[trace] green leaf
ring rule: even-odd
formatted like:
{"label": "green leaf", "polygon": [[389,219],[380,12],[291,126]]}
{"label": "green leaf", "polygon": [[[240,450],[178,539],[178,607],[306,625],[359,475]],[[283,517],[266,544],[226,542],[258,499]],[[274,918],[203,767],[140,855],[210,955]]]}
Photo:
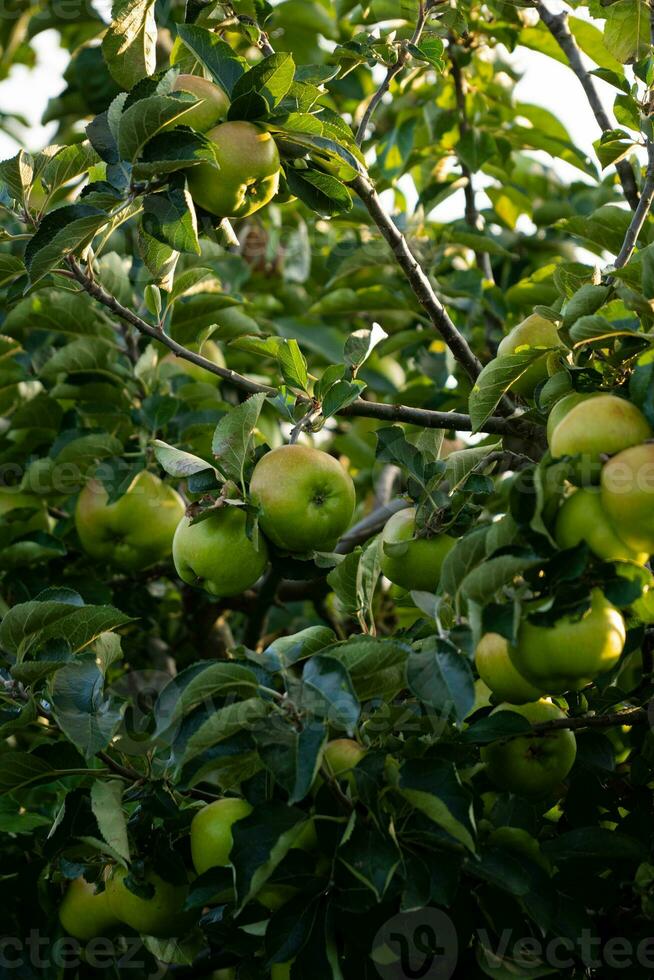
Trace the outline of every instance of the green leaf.
{"label": "green leaf", "polygon": [[236,408],[227,413],[219,422],[214,432],[212,443],[212,451],[217,460],[220,470],[227,478],[235,481],[239,486],[243,486],[246,463],[252,447],[252,436],[257,423],[266,398],[265,393],[259,393],[250,397]]}
{"label": "green leaf", "polygon": [[157,95],[136,101],[125,110],[120,119],[118,139],[118,146],[121,160],[135,162],[147,144],[169,123],[183,120],[184,115],[196,105],[197,100],[184,93],[169,95]]}
{"label": "green leaf", "polygon": [[337,853],[338,858],[355,878],[371,890],[377,902],[381,903],[386,892],[400,863],[401,856],[397,846],[389,837],[384,836],[375,828],[358,825],[352,834],[339,849]]}
{"label": "green leaf", "polygon": [[437,637],[431,637],[421,643],[419,649],[413,651],[408,660],[406,673],[408,686],[414,695],[446,717],[452,716],[458,721],[463,721],[473,707],[475,699],[474,678],[469,663],[451,642]]}
{"label": "green leaf", "polygon": [[311,209],[321,215],[330,216],[348,212],[353,209],[353,202],[349,191],[345,185],[335,177],[317,170],[309,168],[303,170],[287,167],[286,176],[290,191]]}
{"label": "green leaf", "polygon": [[99,160],[98,154],[88,142],[78,143],[60,149],[50,160],[41,173],[41,178],[52,191],[84,173]]}
{"label": "green leaf", "polygon": [[4,751],[0,757],[0,793],[4,794],[35,783],[44,781],[53,781],[58,778],[58,772],[48,763],[31,753],[11,751]]}
{"label": "green leaf", "polygon": [[253,92],[263,97],[270,111],[276,107],[289,90],[295,76],[295,65],[292,55],[287,52],[279,52],[266,57],[243,75],[237,80],[231,92],[231,96],[234,101]]}
{"label": "green leaf", "polygon": [[276,354],[284,380],[290,388],[303,392],[307,392],[308,380],[308,373],[307,362],[296,340],[291,339],[282,341],[277,345]]}
{"label": "green leaf", "polygon": [[261,698],[257,697],[233,703],[218,709],[191,734],[184,748],[182,759],[183,764],[203,753],[217,744],[235,734],[249,731],[263,718],[269,714],[269,708]]}
{"label": "green leaf", "polygon": [[201,255],[201,250],[198,235],[196,212],[184,178],[173,178],[173,182],[164,191],[145,196],[143,200],[143,212],[142,225],[146,234],[177,252]]}
{"label": "green leaf", "polygon": [[487,603],[493,599],[499,591],[528,569],[534,567],[539,564],[539,559],[510,555],[501,555],[489,559],[476,567],[465,577],[460,587],[462,595],[468,600],[482,604]]}
{"label": "green leaf", "polygon": [[173,477],[182,478],[212,469],[211,464],[192,454],[178,449],[160,440],[155,440],[154,444],[155,450],[155,457],[165,471]]}
{"label": "green leaf", "polygon": [[348,672],[344,666],[336,658],[323,654],[317,654],[306,662],[302,678],[303,682],[301,700],[302,707],[317,717],[326,719],[330,725],[344,730],[351,735],[359,719],[361,708]]}
{"label": "green leaf", "polygon": [[265,649],[261,657],[262,663],[267,669],[276,672],[287,668],[300,661],[308,658],[320,650],[332,645],[336,638],[333,630],[325,626],[312,626],[290,636],[283,636],[279,637]]}
{"label": "green leaf", "polygon": [[130,89],[142,78],[153,74],[156,68],[157,25],[155,18],[155,0],[114,0],[112,7],[112,20],[103,40],[102,47],[104,56],[113,78],[125,89]]}
{"label": "green leaf", "polygon": [[183,43],[211,74],[214,80],[220,84],[227,94],[231,97],[235,85],[244,73],[246,64],[243,59],[239,58],[228,44],[211,31],[205,28],[190,24],[177,24],[177,32]]}
{"label": "green leaf", "polygon": [[0,623],[0,644],[5,651],[21,658],[29,651],[40,647],[48,640],[62,638],[67,640],[73,653],[79,652],[105,632],[115,629],[131,621],[129,617],[111,606],[75,605],[69,602],[32,600],[12,607]]}
{"label": "green leaf", "polygon": [[647,859],[647,849],[642,841],[617,831],[599,827],[581,827],[566,832],[543,844],[543,852],[557,864],[567,861],[606,859],[612,862],[637,862]]}
{"label": "green leaf", "polygon": [[0,162],[0,179],[6,186],[9,194],[19,205],[23,206],[34,178],[34,162],[32,157],[25,151],[21,149],[14,157]]}
{"label": "green leaf", "polygon": [[608,51],[622,64],[632,63],[646,56],[650,47],[650,14],[648,4],[642,0],[618,0],[607,7],[606,22],[604,33],[604,44]]}
{"label": "green leaf", "polygon": [[54,717],[67,738],[88,758],[107,747],[122,720],[122,709],[120,705],[104,697],[104,676],[93,660],[80,660],[64,665],[54,676],[49,697]]}
{"label": "green leaf", "polygon": [[619,73],[623,71],[620,61],[613,57],[607,47],[603,32],[593,24],[571,15],[568,19],[568,25],[578,45],[584,53],[592,59],[600,68]]}
{"label": "green leaf", "polygon": [[277,726],[271,729],[269,725],[264,725],[260,733],[255,733],[259,755],[263,763],[286,793],[290,804],[298,803],[308,796],[320,768],[323,747],[327,740],[327,732],[324,726],[313,724],[299,731],[286,727]]}
{"label": "green leaf", "polygon": [[405,799],[469,850],[475,852],[475,827],[470,797],[463,786],[453,763],[440,759],[431,759],[417,758],[408,760],[402,765],[399,776],[398,790]]}
{"label": "green leaf", "polygon": [[504,394],[511,388],[512,384],[522,376],[534,362],[545,356],[547,351],[535,348],[519,353],[497,357],[485,366],[476,380],[469,397],[469,408],[473,432],[480,431],[499,403]]}
{"label": "green leaf", "polygon": [[127,862],[131,861],[127,831],[127,824],[122,805],[123,785],[119,780],[103,781],[98,780],[93,785],[91,791],[91,806],[102,838],[112,849],[116,853]]}
{"label": "green leaf", "polygon": [[306,821],[306,815],[302,810],[275,802],[270,802],[258,806],[251,815],[233,824],[233,844],[230,854],[230,860],[235,870],[235,885],[239,909],[244,907],[251,897],[255,896],[270,877],[299,837]]}
{"label": "green leaf", "polygon": [[32,285],[36,283],[68,256],[90,243],[95,235],[107,221],[107,213],[81,203],[58,208],[45,216],[41,222],[38,230],[28,243],[25,252],[25,263]]}

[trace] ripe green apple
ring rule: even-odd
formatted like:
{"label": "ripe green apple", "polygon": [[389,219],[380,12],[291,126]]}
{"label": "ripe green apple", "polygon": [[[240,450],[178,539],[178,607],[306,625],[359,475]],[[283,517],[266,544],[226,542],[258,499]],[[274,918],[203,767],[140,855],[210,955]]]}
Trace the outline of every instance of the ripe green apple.
{"label": "ripe green apple", "polygon": [[356,767],[366,754],[366,749],[353,739],[343,738],[329,741],[323,751],[322,761],[328,773],[335,779],[339,779]]}
{"label": "ripe green apple", "polygon": [[482,637],[476,649],[475,662],[480,677],[499,700],[513,704],[521,704],[539,700],[542,696],[543,692],[522,677],[509,657],[509,645],[506,639],[498,633],[489,632]]}
{"label": "ripe green apple", "polygon": [[154,895],[149,899],[144,899],[129,890],[124,881],[128,874],[127,870],[121,867],[117,867],[108,881],[106,887],[110,907],[115,917],[139,933],[162,938],[167,938],[183,934],[188,926],[188,916],[182,913],[188,889],[187,885],[173,885],[152,872],[146,875],[146,881],[154,887]]}
{"label": "ripe green apple", "polygon": [[584,400],[569,410],[552,432],[550,447],[553,458],[580,455],[592,464],[597,462],[601,454],[612,455],[643,442],[652,437],[652,430],[644,415],[637,407],[625,399],[607,394]]}
{"label": "ripe green apple", "polygon": [[233,841],[232,828],[235,823],[249,815],[253,808],[246,800],[234,798],[224,798],[206,805],[194,815],[190,831],[191,855],[196,872],[200,875],[212,867],[228,867]]}
{"label": "ripe green apple", "polygon": [[552,436],[555,429],[572,408],[584,401],[590,398],[596,397],[596,393],[583,393],[574,391],[566,395],[554,404],[549,413],[547,421],[547,437],[548,445],[551,445]]}
{"label": "ripe green apple", "polygon": [[67,934],[85,943],[93,938],[103,936],[115,929],[119,922],[110,905],[107,890],[96,893],[96,885],[88,882],[82,877],[78,877],[70,883],[59,908],[59,920]]}
{"label": "ripe green apple", "polygon": [[619,660],[626,638],[625,624],[622,615],[605,597],[599,589],[592,589],[590,608],[578,619],[565,615],[552,626],[537,625],[524,618],[519,628],[516,646],[510,648],[510,656],[516,668],[523,676],[549,694],[578,690],[590,683],[596,676],[611,669]]}
{"label": "ripe green apple", "polygon": [[161,131],[168,131],[180,125],[188,126],[199,132],[205,133],[226,117],[230,102],[227,95],[218,85],[202,77],[188,74],[179,74],[173,85],[172,91],[189,93],[201,101],[182,116],[163,127]]}
{"label": "ripe green apple", "polygon": [[604,509],[622,539],[630,548],[650,554],[654,554],[654,444],[645,444],[626,449],[606,463],[601,473],[601,498]]}
{"label": "ripe green apple", "polygon": [[[488,776],[498,787],[533,800],[538,800],[551,794],[570,772],[576,758],[576,738],[570,730],[560,729],[540,735],[521,735],[505,740],[499,740],[481,749],[481,757],[486,766]],[[509,711],[519,714],[532,725],[564,718],[564,713],[548,700],[542,700],[520,706],[502,704],[492,712]]]}
{"label": "ripe green apple", "polygon": [[645,565],[649,557],[649,552],[639,551],[631,548],[622,541],[609,519],[602,504],[601,493],[597,487],[579,488],[565,500],[558,513],[555,532],[556,541],[562,549],[574,548],[583,541],[597,557],[609,561],[635,561]]}
{"label": "ripe green apple", "polygon": [[264,572],[268,561],[267,546],[260,535],[257,549],[246,535],[246,516],[238,506],[226,506],[218,509],[207,518],[196,524],[191,524],[190,517],[183,517],[176,530],[172,546],[174,563],[179,576],[184,582],[204,588],[209,594],[220,597],[238,595],[254,585]]}
{"label": "ripe green apple", "polygon": [[278,447],[261,458],[254,469],[250,486],[252,500],[260,509],[260,527],[272,542],[286,551],[300,553],[331,550],[350,523],[356,502],[355,488],[350,476],[340,463],[327,453],[304,445],[295,444]]}
{"label": "ripe green apple", "polygon": [[437,588],[444,559],[455,543],[455,539],[445,534],[440,534],[430,537],[415,537],[416,508],[407,508],[396,513],[387,521],[381,536],[381,568],[384,575],[392,582],[410,591],[434,592]]}
{"label": "ripe green apple", "polygon": [[278,149],[271,135],[252,123],[244,121],[225,122],[208,132],[207,137],[213,141],[219,171],[209,163],[201,163],[187,170],[187,179],[190,192],[194,202],[212,214],[224,218],[243,218],[252,214],[271,201],[278,189],[280,173],[280,161]]}
{"label": "ripe green apple", "polygon": [[134,478],[124,495],[113,503],[108,503],[108,495],[103,485],[95,480],[89,482],[79,495],[75,513],[76,528],[83,548],[91,557],[105,561],[125,571],[141,570],[170,556],[175,530],[185,511],[184,502],[178,493],[150,472],[143,471]]}
{"label": "ripe green apple", "polygon": [[[525,352],[531,348],[539,348],[546,350],[564,346],[560,338],[555,324],[538,314],[534,313],[515,326],[502,340],[498,346],[497,355],[502,356]],[[531,396],[536,386],[548,378],[547,357],[541,357],[532,363],[521,377],[516,380],[511,387],[513,391],[523,396]]]}
{"label": "ripe green apple", "polygon": [[[170,353],[164,357],[161,363],[165,374],[183,374],[190,378],[193,382],[219,385],[221,378],[200,366]],[[194,345],[189,345],[189,349],[201,354],[205,358],[221,368],[225,369],[226,365],[222,350],[217,343],[208,339],[199,349]]]}
{"label": "ripe green apple", "polygon": [[290,980],[292,963],[295,961],[290,961],[282,964],[273,964],[271,970],[271,980]]}

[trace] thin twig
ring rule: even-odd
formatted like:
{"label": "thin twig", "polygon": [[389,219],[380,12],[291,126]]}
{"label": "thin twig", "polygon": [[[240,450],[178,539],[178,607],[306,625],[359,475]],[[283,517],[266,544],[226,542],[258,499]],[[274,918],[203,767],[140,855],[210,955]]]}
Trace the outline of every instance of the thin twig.
{"label": "thin twig", "polygon": [[[570,66],[583,88],[597,122],[603,133],[615,128],[603,106],[593,79],[584,64],[581,52],[573,35],[568,28],[567,13],[553,14],[542,0],[533,0],[533,6],[567,58]],[[633,211],[637,210],[639,200],[639,196],[633,169],[627,161],[623,160],[616,163],[616,170],[624,191],[625,196]]]}
{"label": "thin twig", "polygon": [[652,206],[654,199],[654,143],[649,140],[647,149],[648,153],[648,163],[645,180],[638,205],[626,234],[622,247],[615,261],[615,268],[621,268],[626,265],[633,253],[639,236]]}
{"label": "thin twig", "polygon": [[[649,720],[648,711],[644,708],[633,708],[627,710],[600,715],[590,715],[558,719],[533,725],[531,731],[535,734],[544,734],[551,731],[608,728],[620,725],[630,726],[647,724]],[[525,733],[519,733],[516,738]]]}
{"label": "thin twig", "polygon": [[[399,48],[396,60],[388,69],[384,79],[379,87],[372,97],[368,105],[357,130],[356,141],[358,145],[362,144],[372,117],[374,113],[388,91],[395,77],[402,71],[411,56],[406,43],[402,42]],[[415,29],[409,43],[414,46],[419,43],[425,26],[429,7],[424,0],[420,0],[419,13]]]}
{"label": "thin twig", "polygon": [[[458,113],[459,132],[462,138],[466,136],[469,131],[463,76],[454,51],[454,43],[451,39],[449,49],[449,54],[451,65],[451,72],[454,84]],[[464,192],[465,198],[465,219],[469,226],[477,231],[483,231],[483,222],[476,205],[476,198],[472,172],[461,156],[458,156],[459,163],[462,174],[465,180]],[[484,252],[475,252],[477,264],[488,281],[495,282],[489,253]]]}
{"label": "thin twig", "polygon": [[[373,402],[359,399],[352,404],[339,410],[339,416],[372,418],[389,422],[403,422],[429,428],[472,432],[472,424],[469,415],[452,412],[442,412],[400,405]],[[528,439],[542,435],[542,427],[523,420],[519,417],[505,418],[494,416],[486,420],[483,427],[484,433],[521,436]]]}

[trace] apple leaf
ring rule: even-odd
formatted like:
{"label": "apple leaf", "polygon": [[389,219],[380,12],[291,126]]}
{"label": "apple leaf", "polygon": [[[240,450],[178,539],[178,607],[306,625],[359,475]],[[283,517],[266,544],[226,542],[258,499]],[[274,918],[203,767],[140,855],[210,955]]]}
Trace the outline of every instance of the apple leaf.
{"label": "apple leaf", "polygon": [[192,454],[178,449],[160,440],[155,440],[154,445],[156,459],[167,473],[174,477],[186,477],[212,468],[211,464]]}
{"label": "apple leaf", "polygon": [[51,640],[65,637],[73,653],[81,651],[103,633],[117,628],[131,621],[130,617],[110,606],[76,605],[67,598],[63,601],[55,599],[33,600],[15,605],[7,612],[0,625],[0,644],[4,650],[20,658]]}
{"label": "apple leaf", "polygon": [[239,58],[228,44],[208,29],[191,24],[177,24],[177,31],[178,35],[186,47],[203,65],[231,98],[235,85],[245,72],[245,63],[243,59]]}
{"label": "apple leaf", "polygon": [[408,759],[400,769],[397,788],[401,795],[416,808],[471,851],[475,852],[475,824],[469,794],[463,786],[454,764],[442,758],[422,758]]}
{"label": "apple leaf", "polygon": [[123,784],[120,780],[102,781],[98,780],[93,785],[91,791],[91,806],[103,840],[126,862],[130,862],[130,852],[128,839],[126,818],[122,806]]}
{"label": "apple leaf", "polygon": [[174,176],[166,190],[145,196],[143,200],[143,212],[142,225],[144,230],[148,235],[177,252],[199,255],[201,251],[199,240],[196,214],[192,199],[183,176]]}
{"label": "apple leaf", "polygon": [[104,676],[94,660],[80,659],[65,665],[54,675],[49,696],[52,711],[58,725],[72,743],[88,758],[107,747],[117,729],[122,717],[122,705],[104,697]]}
{"label": "apple leaf", "polygon": [[260,758],[264,765],[287,794],[289,804],[298,803],[307,797],[320,767],[323,746],[327,740],[327,731],[324,726],[315,724],[308,726],[299,732],[287,727],[276,726],[273,731],[267,722],[258,733],[255,729],[254,736]]}
{"label": "apple leaf", "polygon": [[326,216],[330,216],[350,211],[353,206],[352,198],[346,186],[335,177],[314,169],[299,170],[289,167],[286,170],[286,178],[291,192],[313,210]]}
{"label": "apple leaf", "polygon": [[287,52],[278,52],[265,58],[240,77],[234,86],[231,95],[234,102],[253,92],[263,98],[269,110],[275,108],[287,93],[292,85],[295,73],[295,65],[292,55]]}
{"label": "apple leaf", "polygon": [[266,399],[265,393],[257,393],[229,412],[219,421],[214,432],[212,444],[212,451],[217,460],[220,470],[227,478],[235,481],[239,486],[243,485],[246,462],[251,449],[253,433]]}
{"label": "apple leaf", "polygon": [[533,362],[545,356],[548,351],[538,348],[533,348],[523,352],[496,357],[484,367],[476,380],[469,397],[469,408],[473,432],[478,432],[493,412],[503,396],[515,381],[522,377]]}
{"label": "apple leaf", "polygon": [[146,144],[162,131],[163,127],[172,122],[183,121],[183,117],[196,105],[197,100],[187,93],[176,93],[169,95],[157,95],[138,100],[129,106],[120,117],[118,133],[118,147],[121,160],[133,162],[139,158]]}
{"label": "apple leaf", "polygon": [[453,716],[457,721],[462,721],[473,707],[475,699],[474,678],[469,663],[457,648],[447,640],[434,636],[422,642],[419,648],[413,651],[408,659],[406,674],[409,688],[418,699],[445,717]]}
{"label": "apple leaf", "polygon": [[302,675],[301,707],[316,717],[327,720],[330,725],[344,730],[351,735],[359,719],[361,708],[347,669],[336,658],[322,654],[318,654],[307,661]]}
{"label": "apple leaf", "polygon": [[114,79],[125,89],[130,89],[141,79],[152,74],[156,68],[157,25],[155,18],[155,0],[114,0],[112,7],[112,20],[103,40],[102,47],[105,60]]}
{"label": "apple leaf", "polygon": [[89,244],[95,235],[108,220],[107,214],[103,211],[85,204],[75,204],[58,208],[45,216],[39,226],[38,230],[27,244],[24,260],[32,285],[39,281],[69,255]]}
{"label": "apple leaf", "polygon": [[250,816],[236,822],[232,827],[233,843],[230,859],[235,871],[235,884],[239,911],[261,889],[294,844],[301,833],[307,816],[302,810],[276,802],[260,804]]}
{"label": "apple leaf", "polygon": [[0,181],[5,185],[10,196],[20,205],[24,205],[27,193],[31,187],[34,177],[34,161],[30,154],[21,149],[14,157],[0,162]]}

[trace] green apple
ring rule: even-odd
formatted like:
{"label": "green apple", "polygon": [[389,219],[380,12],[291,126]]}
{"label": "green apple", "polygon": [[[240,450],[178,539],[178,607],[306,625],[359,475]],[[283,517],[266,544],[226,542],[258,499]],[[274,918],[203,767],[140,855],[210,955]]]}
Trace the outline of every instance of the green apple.
{"label": "green apple", "polygon": [[621,560],[626,561],[635,561],[645,565],[649,557],[649,552],[639,551],[631,548],[622,541],[609,519],[602,504],[601,494],[598,488],[590,487],[578,489],[565,500],[558,513],[555,532],[556,541],[562,549],[574,548],[583,541],[597,557],[609,561]]}
{"label": "green apple", "polygon": [[252,807],[246,800],[234,798],[224,798],[206,805],[193,818],[190,831],[191,855],[196,872],[200,875],[212,867],[228,867],[233,841],[232,827],[236,822],[245,818],[252,812]]}
{"label": "green apple", "polygon": [[327,453],[303,445],[295,444],[278,447],[262,457],[254,469],[250,486],[251,499],[260,509],[260,526],[269,539],[280,548],[290,552],[330,551],[351,522],[356,500],[355,489],[351,477],[339,462]]}
{"label": "green apple", "polygon": [[[322,759],[322,765],[329,776],[338,781],[345,780],[353,791],[357,785],[352,771],[366,755],[366,749],[353,739],[343,738],[333,740],[327,743],[323,750]],[[317,789],[322,783],[322,778],[319,773],[313,788]]]}
{"label": "green apple", "polygon": [[602,454],[612,455],[643,442],[652,437],[652,430],[644,415],[637,407],[625,399],[613,395],[603,394],[582,401],[568,411],[553,430],[550,442],[551,453],[554,458],[579,455],[592,464],[597,462]]}
{"label": "green apple", "polygon": [[[497,355],[502,356],[525,352],[532,348],[547,350],[564,346],[560,338],[555,324],[538,314],[534,313],[518,324],[504,337],[498,346]],[[532,363],[521,377],[514,382],[510,389],[523,396],[531,396],[536,386],[548,377],[547,359],[543,356]]]}
{"label": "green apple", "polygon": [[280,173],[280,161],[278,149],[271,134],[250,122],[236,121],[224,123],[206,133],[213,143],[219,170],[209,163],[201,163],[187,170],[187,179],[190,192],[194,202],[212,214],[224,218],[244,218],[254,213],[272,200],[278,190]]}
{"label": "green apple", "polygon": [[596,397],[597,393],[584,393],[573,391],[563,397],[553,405],[548,416],[546,429],[548,445],[550,445],[553,432],[558,425],[573,407],[590,398]]}
{"label": "green apple", "polygon": [[258,902],[270,911],[274,912],[283,907],[289,901],[299,893],[297,887],[281,884],[266,884],[260,890],[255,897]]}
{"label": "green apple", "polygon": [[146,881],[154,887],[154,895],[149,899],[141,898],[129,889],[124,881],[128,874],[127,870],[121,867],[117,867],[108,881],[106,887],[110,907],[115,917],[139,933],[160,938],[169,938],[183,934],[188,929],[188,917],[182,912],[188,890],[187,885],[173,885],[152,872],[146,875]]}
{"label": "green apple", "polygon": [[110,905],[107,890],[96,893],[96,884],[87,882],[82,876],[70,882],[59,908],[59,920],[66,933],[84,943],[95,937],[101,937],[114,930],[119,922]]}
{"label": "green apple", "polygon": [[619,659],[625,643],[626,631],[623,616],[605,597],[599,589],[592,589],[591,605],[580,618],[564,616],[552,626],[537,625],[524,618],[519,628],[516,646],[510,648],[510,656],[518,672],[549,695],[581,689],[599,675],[611,669]]}
{"label": "green apple", "polygon": [[173,85],[172,91],[189,93],[199,100],[198,104],[189,109],[184,115],[163,127],[161,131],[168,131],[180,125],[191,127],[195,130],[203,133],[215,126],[226,117],[229,106],[229,100],[224,90],[214,83],[202,77],[188,74],[179,74]]}
{"label": "green apple", "polygon": [[646,444],[629,448],[615,456],[603,467],[601,477],[601,498],[604,509],[620,537],[630,549],[654,554],[654,445]]}
{"label": "green apple", "polygon": [[34,512],[20,523],[25,531],[51,531],[53,523],[48,515],[44,500],[35,495],[19,491],[17,488],[0,486],[0,518],[10,515],[12,511],[21,510]]}
{"label": "green apple", "polygon": [[108,495],[103,485],[95,480],[89,482],[79,495],[75,513],[76,528],[83,548],[91,557],[104,561],[122,570],[129,571],[141,570],[155,563],[169,558],[175,530],[185,511],[184,502],[178,493],[150,472],[142,471],[133,479],[124,495],[112,503],[108,503]]}
{"label": "green apple", "polygon": [[509,645],[506,639],[498,633],[489,632],[482,637],[475,651],[475,662],[479,675],[498,700],[515,704],[521,704],[539,700],[544,692],[528,682],[518,671],[511,660],[509,653]]}
{"label": "green apple", "polygon": [[395,513],[387,522],[381,535],[381,568],[384,575],[392,582],[410,591],[435,592],[439,581],[443,561],[455,543],[455,539],[445,534],[440,534],[430,537],[415,537],[416,508],[408,508]]}
{"label": "green apple", "polygon": [[[193,382],[218,385],[221,380],[218,376],[212,373],[201,366],[170,353],[160,362],[165,374],[183,374],[190,378]],[[207,340],[199,349],[194,345],[189,345],[189,349],[198,353],[218,367],[225,368],[226,364],[222,351],[218,344],[211,340]]]}
{"label": "green apple", "polygon": [[273,964],[271,971],[271,980],[290,980],[291,974],[291,969],[293,961],[291,961],[281,964]]}
{"label": "green apple", "polygon": [[242,509],[236,506],[224,506],[215,510],[210,516],[193,525],[188,517],[182,518],[175,533],[172,549],[175,566],[180,578],[186,583],[204,588],[210,594],[219,597],[239,595],[256,583],[263,573],[268,562],[267,546],[260,535],[257,549],[246,535],[246,517]]}
{"label": "green apple", "polygon": [[[491,781],[502,789],[533,800],[538,800],[553,793],[570,772],[576,758],[576,738],[570,730],[560,729],[539,735],[527,734],[500,740],[482,748],[481,755]],[[565,718],[564,713],[548,700],[542,700],[520,706],[502,704],[492,712],[509,711],[519,714],[532,725]]]}

